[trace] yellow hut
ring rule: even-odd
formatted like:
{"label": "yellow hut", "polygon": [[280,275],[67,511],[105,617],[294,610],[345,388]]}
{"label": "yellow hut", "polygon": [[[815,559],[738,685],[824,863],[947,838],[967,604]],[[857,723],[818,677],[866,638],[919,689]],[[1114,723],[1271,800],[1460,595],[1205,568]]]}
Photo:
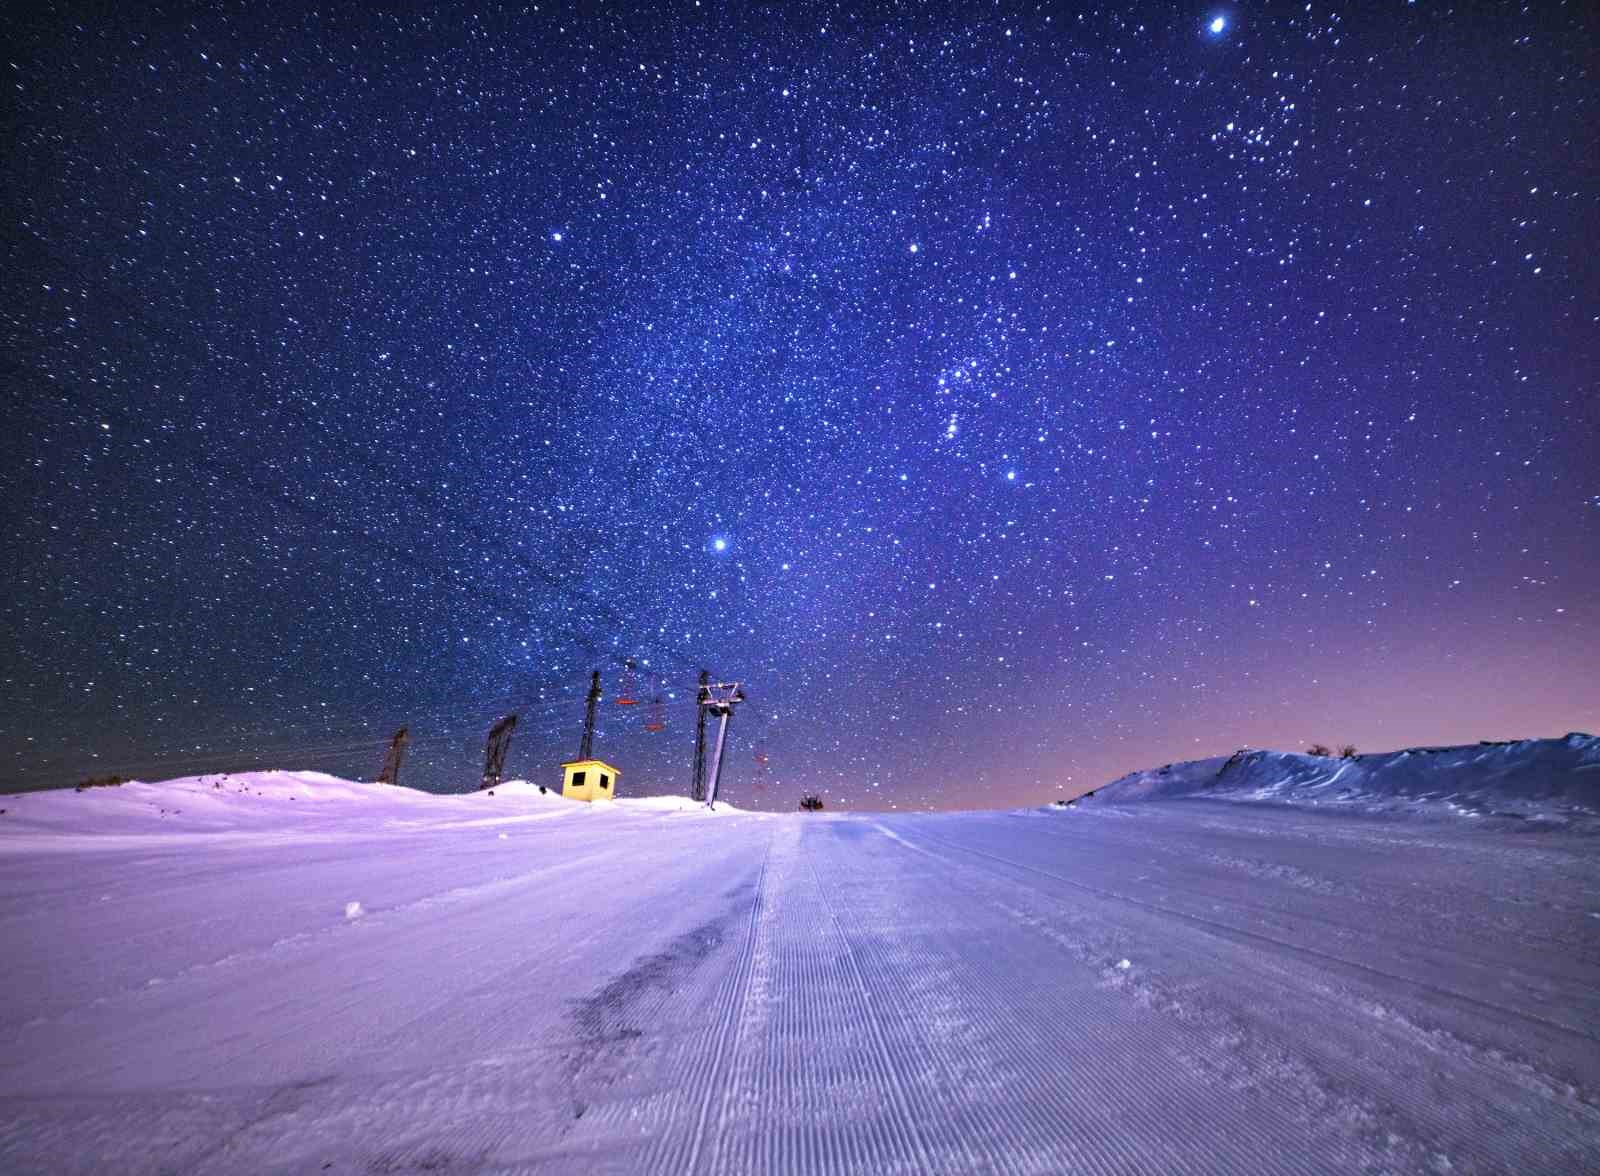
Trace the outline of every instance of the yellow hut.
{"label": "yellow hut", "polygon": [[613,766],[601,760],[591,758],[565,762],[561,766],[563,770],[563,796],[570,799],[592,802],[614,800],[620,772]]}

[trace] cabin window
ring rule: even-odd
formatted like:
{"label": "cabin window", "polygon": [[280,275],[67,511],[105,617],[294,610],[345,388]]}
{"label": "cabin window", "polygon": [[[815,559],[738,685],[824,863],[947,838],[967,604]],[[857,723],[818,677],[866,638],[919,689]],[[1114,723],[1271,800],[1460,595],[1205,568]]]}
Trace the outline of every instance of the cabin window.
{"label": "cabin window", "polygon": [[586,776],[586,771],[577,771],[572,774],[571,783],[574,788],[581,787],[585,784]]}
{"label": "cabin window", "polygon": [[603,790],[608,788],[609,784],[609,777],[605,774],[601,774],[599,786]]}

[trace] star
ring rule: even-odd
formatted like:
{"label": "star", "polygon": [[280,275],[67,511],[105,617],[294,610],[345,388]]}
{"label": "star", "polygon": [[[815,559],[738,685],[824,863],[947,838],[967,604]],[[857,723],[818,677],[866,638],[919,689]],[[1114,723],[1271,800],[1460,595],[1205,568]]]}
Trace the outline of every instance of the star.
{"label": "star", "polygon": [[[1559,177],[1591,114],[1570,82],[1583,5],[1554,6],[1532,39],[1519,5],[1477,5],[1471,38],[1439,38],[1423,5],[1365,6],[1359,38],[1320,4],[1275,16],[1270,57],[1244,55],[1250,9],[1218,0],[1185,11],[1137,0],[1112,19],[1006,21],[907,4],[855,23],[801,0],[751,22],[695,20],[689,7],[499,6],[470,54],[439,28],[353,7],[337,20],[299,20],[282,4],[152,41],[128,5],[86,35],[63,5],[23,23],[9,48],[30,170],[9,249],[25,264],[5,321],[17,400],[0,585],[15,670],[0,678],[0,791],[114,771],[168,777],[234,760],[372,774],[374,724],[411,725],[413,782],[450,791],[474,781],[492,709],[522,707],[517,771],[566,755],[593,671],[610,680],[632,656],[667,688],[693,685],[702,667],[752,688],[737,739],[767,738],[792,779],[863,795],[908,807],[999,802],[975,781],[1002,760],[1031,797],[1176,757],[1295,741],[1308,714],[1392,747],[1582,722],[1600,703],[1581,654],[1594,646],[1600,545],[1573,540],[1572,511],[1600,526],[1592,459],[1587,308],[1597,299],[1581,188]],[[687,788],[667,741],[619,736],[631,779]],[[1362,666],[1361,688],[1330,695],[1307,686],[1331,656]],[[1018,698],[987,724],[986,674],[1003,657]],[[1471,649],[1475,677],[1427,648]],[[1128,28],[1175,32],[1145,37],[1130,71]],[[1517,44],[1483,75],[1487,44]]]}

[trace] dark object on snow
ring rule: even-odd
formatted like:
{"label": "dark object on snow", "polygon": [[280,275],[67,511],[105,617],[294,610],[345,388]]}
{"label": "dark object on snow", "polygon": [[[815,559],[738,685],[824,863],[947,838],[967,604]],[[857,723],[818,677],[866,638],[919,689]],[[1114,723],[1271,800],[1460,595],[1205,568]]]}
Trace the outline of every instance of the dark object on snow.
{"label": "dark object on snow", "polygon": [[514,712],[500,719],[490,730],[487,741],[485,765],[480,789],[488,789],[498,786],[502,781],[506,756],[518,716]]}
{"label": "dark object on snow", "polygon": [[811,812],[822,811],[824,808],[824,804],[821,798],[815,795],[808,795],[801,798],[799,805],[800,810]]}
{"label": "dark object on snow", "polygon": [[699,673],[697,692],[697,714],[695,752],[691,797],[693,801],[699,803],[705,801],[705,729],[706,703],[710,698],[709,683],[709,671],[702,669]]}
{"label": "dark object on snow", "polygon": [[592,672],[590,689],[586,697],[586,705],[585,720],[578,758],[580,760],[592,759],[593,753],[593,741],[597,707],[602,695],[599,669]]}
{"label": "dark object on snow", "polygon": [[90,788],[119,786],[125,781],[120,776],[110,775],[102,777],[94,777],[86,778],[75,786],[75,791],[80,793]]}
{"label": "dark object on snow", "polygon": [[398,785],[401,765],[409,739],[407,727],[402,726],[393,735],[377,780],[378,784]]}
{"label": "dark object on snow", "polygon": [[1347,744],[1342,747],[1340,751],[1340,757],[1346,759],[1353,759],[1358,758],[1358,751],[1356,746]]}

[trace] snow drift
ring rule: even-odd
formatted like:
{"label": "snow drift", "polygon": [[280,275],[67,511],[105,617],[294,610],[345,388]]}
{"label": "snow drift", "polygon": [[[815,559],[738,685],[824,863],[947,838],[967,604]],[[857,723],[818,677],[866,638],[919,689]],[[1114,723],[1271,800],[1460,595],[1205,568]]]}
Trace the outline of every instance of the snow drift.
{"label": "snow drift", "polygon": [[408,788],[353,781],[319,772],[277,770],[203,775],[156,782],[129,781],[119,784],[0,795],[0,843],[52,834],[63,847],[72,836],[103,838],[201,834],[285,838],[364,835],[462,827],[507,825],[554,818],[603,818],[607,815],[725,815],[740,811],[719,802],[714,814],[683,796],[624,798],[597,805],[568,800],[558,791],[523,780],[507,781],[493,789],[461,794],[432,794]]}
{"label": "snow drift", "polygon": [[1462,792],[1496,786],[1569,802],[1593,761],[1591,745],[1532,744],[1340,762],[1260,754],[1148,774],[1179,799],[1042,813],[740,815],[667,796],[585,805],[522,784],[448,797],[300,772],[245,774],[0,797],[0,1173],[74,1173],[706,1173],[1172,1173],[1176,1176],[1274,1176],[1287,1172],[1581,1172],[1600,1147],[1600,861],[1579,823],[1399,819],[1334,805],[1205,803],[1206,792],[1286,799],[1347,786],[1394,790],[1425,760]]}
{"label": "snow drift", "polygon": [[1471,815],[1559,818],[1563,816],[1600,814],[1600,736],[1572,732],[1561,739],[1538,739],[1448,747],[1424,747],[1344,758],[1244,749],[1231,756],[1183,762],[1131,773],[1095,792],[1098,800],[1123,801],[1202,797],[1228,800],[1350,805],[1375,810],[1436,807]]}

